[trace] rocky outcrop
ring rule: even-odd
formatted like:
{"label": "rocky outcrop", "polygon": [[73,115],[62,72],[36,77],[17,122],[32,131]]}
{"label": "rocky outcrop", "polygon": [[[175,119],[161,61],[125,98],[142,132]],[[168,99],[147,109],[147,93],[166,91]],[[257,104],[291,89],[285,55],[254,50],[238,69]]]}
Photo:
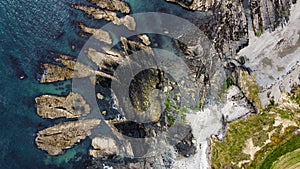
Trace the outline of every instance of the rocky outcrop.
{"label": "rocky outcrop", "polygon": [[221,54],[227,56],[233,56],[241,49],[248,45],[248,31],[254,31],[256,36],[260,36],[266,30],[273,31],[276,27],[284,25],[289,19],[291,5],[297,2],[289,0],[288,1],[278,0],[273,1],[269,0],[251,0],[247,1],[227,0],[223,1],[215,0],[208,1],[196,0],[165,0],[167,1],[176,3],[189,10],[206,11],[210,11],[214,13],[212,22],[200,26],[200,29],[206,33],[214,42],[216,50]]}
{"label": "rocky outcrop", "polygon": [[131,144],[127,141],[122,140],[118,145],[117,141],[112,138],[103,136],[99,136],[92,139],[92,147],[94,148],[89,151],[90,155],[96,158],[102,157],[101,158],[113,157],[119,155],[125,155],[128,157],[133,157],[134,155],[132,149]]}
{"label": "rocky outcrop", "polygon": [[43,64],[42,67],[44,70],[44,74],[43,74],[41,79],[40,80],[41,83],[47,83],[61,81],[70,79],[75,78],[81,78],[93,76],[97,75],[100,76],[111,79],[113,78],[112,76],[103,72],[95,70],[90,67],[76,61],[76,59],[69,57],[71,56],[64,55],[60,55],[60,57],[55,59],[55,61],[62,64],[64,66],[60,66],[55,64]]}
{"label": "rocky outcrop", "polygon": [[115,10],[122,12],[120,13],[124,13],[128,14],[130,11],[129,5],[123,1],[119,0],[87,0],[90,1],[92,3],[93,3],[98,6],[98,7],[107,9],[111,11],[117,11]]}
{"label": "rocky outcrop", "polygon": [[232,122],[236,120],[251,114],[256,113],[256,111],[254,107],[253,106],[244,95],[240,89],[236,86],[232,86],[228,89],[226,97],[226,102],[221,110],[222,113],[226,122]]}
{"label": "rocky outcrop", "polygon": [[218,7],[221,3],[221,1],[219,0],[188,0],[166,0],[167,2],[171,2],[176,3],[185,8],[191,10],[199,10],[203,11]]}
{"label": "rocky outcrop", "polygon": [[48,95],[43,95],[39,97],[38,96],[35,100],[37,104],[37,111],[38,115],[44,118],[49,118],[51,119],[64,117],[67,118],[76,118],[88,115],[90,112],[90,106],[89,106],[81,95],[77,93],[70,92],[68,96],[67,97],[63,97]]}
{"label": "rocky outcrop", "polygon": [[118,154],[119,154],[119,149],[115,140],[111,138],[107,137],[97,137],[92,140],[92,145],[93,149],[91,150],[90,151],[90,155],[97,158],[100,157],[115,156]]}
{"label": "rocky outcrop", "polygon": [[[125,52],[126,56],[128,56],[135,52],[142,50],[146,52],[147,54],[154,55],[152,48],[149,45],[151,44],[151,43],[148,39],[146,35],[145,34],[142,38],[140,35],[140,40],[143,42],[139,42],[128,40],[127,38],[123,37],[120,38],[122,45],[123,48]],[[147,46],[146,44],[150,44],[148,45]],[[145,44],[143,43],[147,43]]]}
{"label": "rocky outcrop", "polygon": [[85,32],[93,35],[93,37],[94,37],[98,40],[102,42],[104,42],[108,44],[112,44],[112,40],[109,33],[108,32],[101,29],[91,28],[86,26],[82,23],[79,23],[79,26],[81,30]]}
{"label": "rocky outcrop", "polygon": [[51,155],[57,155],[62,154],[64,149],[68,149],[70,148],[77,143],[84,139],[91,134],[91,130],[96,126],[100,124],[101,120],[93,119],[89,120],[81,120],[69,122],[64,122],[40,131],[39,131],[35,140],[36,145],[41,149],[47,152]]}
{"label": "rocky outcrop", "polygon": [[95,8],[90,6],[74,5],[73,7],[76,9],[83,11],[88,14],[93,16],[95,19],[99,19],[99,20],[103,19],[107,21],[111,21],[113,23],[117,25],[123,25],[129,29],[130,30],[135,30],[136,26],[136,24],[134,18],[128,15],[124,16],[126,17],[120,18],[118,17],[116,12],[103,10],[99,8]]}
{"label": "rocky outcrop", "polygon": [[285,0],[272,0],[274,1],[268,0],[250,0],[250,6],[252,22],[253,30],[255,31],[256,35],[260,36],[263,32],[263,31],[267,29],[274,30],[276,27],[286,23],[289,19],[290,11],[291,4],[296,2],[297,1]]}

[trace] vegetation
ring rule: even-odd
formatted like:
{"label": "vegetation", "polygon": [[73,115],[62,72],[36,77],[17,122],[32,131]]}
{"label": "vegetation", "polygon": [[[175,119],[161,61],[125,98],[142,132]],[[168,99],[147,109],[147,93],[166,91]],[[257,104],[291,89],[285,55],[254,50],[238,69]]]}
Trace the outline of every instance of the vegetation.
{"label": "vegetation", "polygon": [[225,89],[227,89],[234,84],[233,80],[229,77],[225,80]]}
{"label": "vegetation", "polygon": [[261,26],[257,32],[256,33],[257,38],[258,37],[262,36],[263,32],[264,31],[262,27]]}
{"label": "vegetation", "polygon": [[[223,141],[213,139],[212,150],[212,168],[255,168],[255,169],[259,168],[263,169],[272,167],[272,164],[276,164],[280,162],[282,156],[288,153],[291,153],[300,148],[300,134],[296,134],[299,132],[300,120],[300,109],[294,109],[289,106],[285,107],[273,101],[265,108],[260,110],[260,113],[251,116],[247,119],[242,119],[232,123],[228,127],[227,135]],[[243,150],[247,147],[247,140],[252,139],[254,145],[257,149],[252,161],[249,154],[245,154]],[[299,126],[290,126],[282,130],[283,124],[274,126],[277,117],[295,122]],[[300,87],[296,87],[291,93],[289,98],[292,103],[297,103],[300,107]],[[297,158],[287,158],[284,159],[293,163],[299,162],[299,157]]]}
{"label": "vegetation", "polygon": [[186,113],[188,112],[188,108],[184,107],[180,107],[170,98],[170,94],[168,92],[167,94],[167,98],[165,100],[165,111],[167,119],[170,125],[174,125],[176,123],[185,123],[187,122],[186,117]]}

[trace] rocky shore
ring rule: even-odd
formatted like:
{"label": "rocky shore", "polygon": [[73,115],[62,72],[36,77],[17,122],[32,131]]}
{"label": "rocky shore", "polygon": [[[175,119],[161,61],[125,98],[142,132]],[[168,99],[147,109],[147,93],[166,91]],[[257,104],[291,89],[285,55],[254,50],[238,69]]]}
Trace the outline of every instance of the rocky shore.
{"label": "rocky shore", "polygon": [[[183,7],[192,10],[212,12],[216,20],[206,25],[200,25],[200,29],[207,35],[216,51],[207,54],[199,40],[196,45],[183,44],[180,40],[190,38],[182,36],[173,43],[180,51],[189,68],[190,72],[182,72],[178,69],[176,73],[185,76],[178,83],[173,80],[162,70],[153,68],[140,72],[130,72],[135,68],[144,68],[148,66],[142,56],[153,58],[156,54],[152,46],[151,38],[145,34],[131,38],[117,37],[120,41],[120,48],[108,48],[95,49],[91,47],[84,51],[88,59],[97,66],[96,70],[89,66],[79,62],[70,56],[62,55],[55,59],[57,64],[43,64],[44,73],[40,81],[42,83],[50,83],[75,78],[96,77],[96,81],[91,83],[101,85],[100,79],[105,78],[110,82],[118,84],[112,97],[117,106],[125,109],[118,109],[119,114],[102,122],[98,119],[80,120],[61,123],[40,131],[35,141],[38,147],[52,155],[59,155],[88,136],[92,138],[91,148],[88,154],[97,159],[112,159],[126,157],[145,157],[121,167],[149,168],[151,165],[155,167],[163,166],[185,168],[191,167],[199,168],[199,164],[205,168],[209,167],[209,148],[208,141],[212,135],[217,135],[220,140],[225,137],[227,124],[255,113],[261,108],[259,94],[262,81],[253,69],[259,67],[249,63],[261,55],[253,50],[252,43],[258,41],[258,37],[266,30],[273,30],[281,24],[285,24],[289,17],[292,2],[274,1],[252,0],[248,3],[243,3],[239,1],[231,1],[169,0],[165,1],[177,3]],[[81,95],[71,92],[67,97],[44,95],[36,98],[38,116],[45,118],[76,118],[89,115],[92,110]],[[137,26],[133,17],[129,16],[130,10],[128,3],[117,0],[88,0],[96,6],[73,5],[72,7],[82,11],[96,19],[108,21],[116,25],[123,25],[129,30],[135,30]],[[82,31],[93,35],[98,40],[108,45],[112,44],[112,37],[108,31],[87,26],[79,22],[79,27]],[[112,135],[105,135],[97,133],[90,135],[93,129],[99,127],[100,122],[107,127]],[[184,97],[188,97],[195,102],[194,107],[179,107]],[[289,38],[278,41],[277,46],[282,53],[281,43],[288,43]],[[132,77],[129,88],[125,82],[128,77]],[[138,59],[131,56],[137,51],[141,55]],[[127,67],[116,70],[117,66],[126,63]],[[169,61],[169,65],[176,70],[176,63]],[[179,94],[178,89],[184,89],[186,96]],[[297,40],[293,39],[295,43],[286,46],[298,46]],[[262,61],[267,65],[271,62],[269,58]],[[103,95],[95,94],[99,100],[104,99]],[[118,17],[118,12],[125,14],[123,18]],[[129,99],[123,97],[125,93],[129,93]],[[191,79],[195,84],[185,84]],[[95,159],[95,166],[88,166],[92,168],[98,166]],[[130,106],[134,107],[135,111],[131,111]],[[110,112],[104,111],[103,116]],[[250,44],[249,49],[244,48]],[[300,70],[296,66],[295,71]],[[298,74],[294,72],[293,77]],[[281,69],[277,65],[277,70]],[[160,99],[165,99],[162,103]]]}

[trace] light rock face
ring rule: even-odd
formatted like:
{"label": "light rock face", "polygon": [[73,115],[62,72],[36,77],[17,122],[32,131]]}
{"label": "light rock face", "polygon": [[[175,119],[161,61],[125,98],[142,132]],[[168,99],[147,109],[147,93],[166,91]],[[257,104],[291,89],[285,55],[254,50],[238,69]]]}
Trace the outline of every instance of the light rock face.
{"label": "light rock face", "polygon": [[68,149],[70,148],[77,143],[84,139],[91,134],[91,130],[95,127],[100,124],[101,120],[96,119],[93,119],[89,120],[81,120],[69,122],[64,122],[48,128],[38,132],[38,135],[35,140],[37,147],[47,152],[51,155],[57,155],[62,154],[64,149]]}
{"label": "light rock face", "polygon": [[119,154],[119,150],[116,141],[114,139],[107,137],[97,137],[93,139],[92,142],[93,149],[91,150],[90,151],[90,155],[97,158],[98,157],[114,156],[118,154]]}
{"label": "light rock face", "polygon": [[227,94],[227,101],[224,106],[221,110],[222,113],[226,122],[231,122],[243,117],[252,113],[256,113],[256,111],[254,108],[243,94],[241,90],[236,86],[232,86],[228,89]]}
{"label": "light rock face", "polygon": [[71,92],[67,97],[61,97],[57,96],[45,95],[38,97],[35,100],[37,104],[37,111],[38,115],[44,118],[49,118],[51,119],[64,117],[67,118],[76,118],[84,116],[89,114],[90,112],[90,107],[86,102],[82,96],[76,93]]}
{"label": "light rock face", "polygon": [[128,15],[124,16],[126,17],[120,18],[118,17],[116,12],[108,11],[97,8],[92,7],[90,6],[74,5],[73,7],[76,9],[83,11],[88,14],[93,16],[95,19],[99,19],[99,20],[103,19],[107,21],[111,21],[113,23],[117,25],[123,25],[129,29],[130,30],[135,30],[136,26],[136,24],[134,18]]}

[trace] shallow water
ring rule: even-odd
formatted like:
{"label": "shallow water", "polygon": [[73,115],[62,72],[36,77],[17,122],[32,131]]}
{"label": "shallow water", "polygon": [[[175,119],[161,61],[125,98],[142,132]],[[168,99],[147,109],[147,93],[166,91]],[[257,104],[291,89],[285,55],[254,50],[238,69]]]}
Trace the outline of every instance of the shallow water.
{"label": "shallow water", "polygon": [[[75,34],[79,31],[75,24],[80,21],[86,24],[100,27],[104,22],[93,21],[81,12],[72,9],[69,4],[86,3],[85,1],[73,0],[2,0],[0,3],[0,75],[1,79],[0,84],[1,91],[0,100],[0,148],[0,169],[36,169],[51,168],[74,168],[74,165],[84,164],[90,142],[88,139],[69,150],[63,155],[55,157],[50,156],[36,147],[34,143],[35,135],[37,131],[52,125],[61,120],[45,120],[36,115],[36,109],[34,99],[37,96],[44,94],[66,95],[71,89],[71,81],[61,82],[50,84],[40,84],[37,79],[40,75],[40,66],[42,63],[51,62],[55,56],[50,52],[68,54],[76,57],[79,53],[80,49],[86,40]],[[133,13],[140,12],[164,12],[190,18],[203,17],[199,13],[187,12],[177,5],[167,3],[162,0],[150,0],[146,1],[130,0],[125,0],[130,4]],[[24,72],[28,77],[21,81],[19,77]],[[75,51],[71,50],[70,45],[74,45],[77,47]]]}

